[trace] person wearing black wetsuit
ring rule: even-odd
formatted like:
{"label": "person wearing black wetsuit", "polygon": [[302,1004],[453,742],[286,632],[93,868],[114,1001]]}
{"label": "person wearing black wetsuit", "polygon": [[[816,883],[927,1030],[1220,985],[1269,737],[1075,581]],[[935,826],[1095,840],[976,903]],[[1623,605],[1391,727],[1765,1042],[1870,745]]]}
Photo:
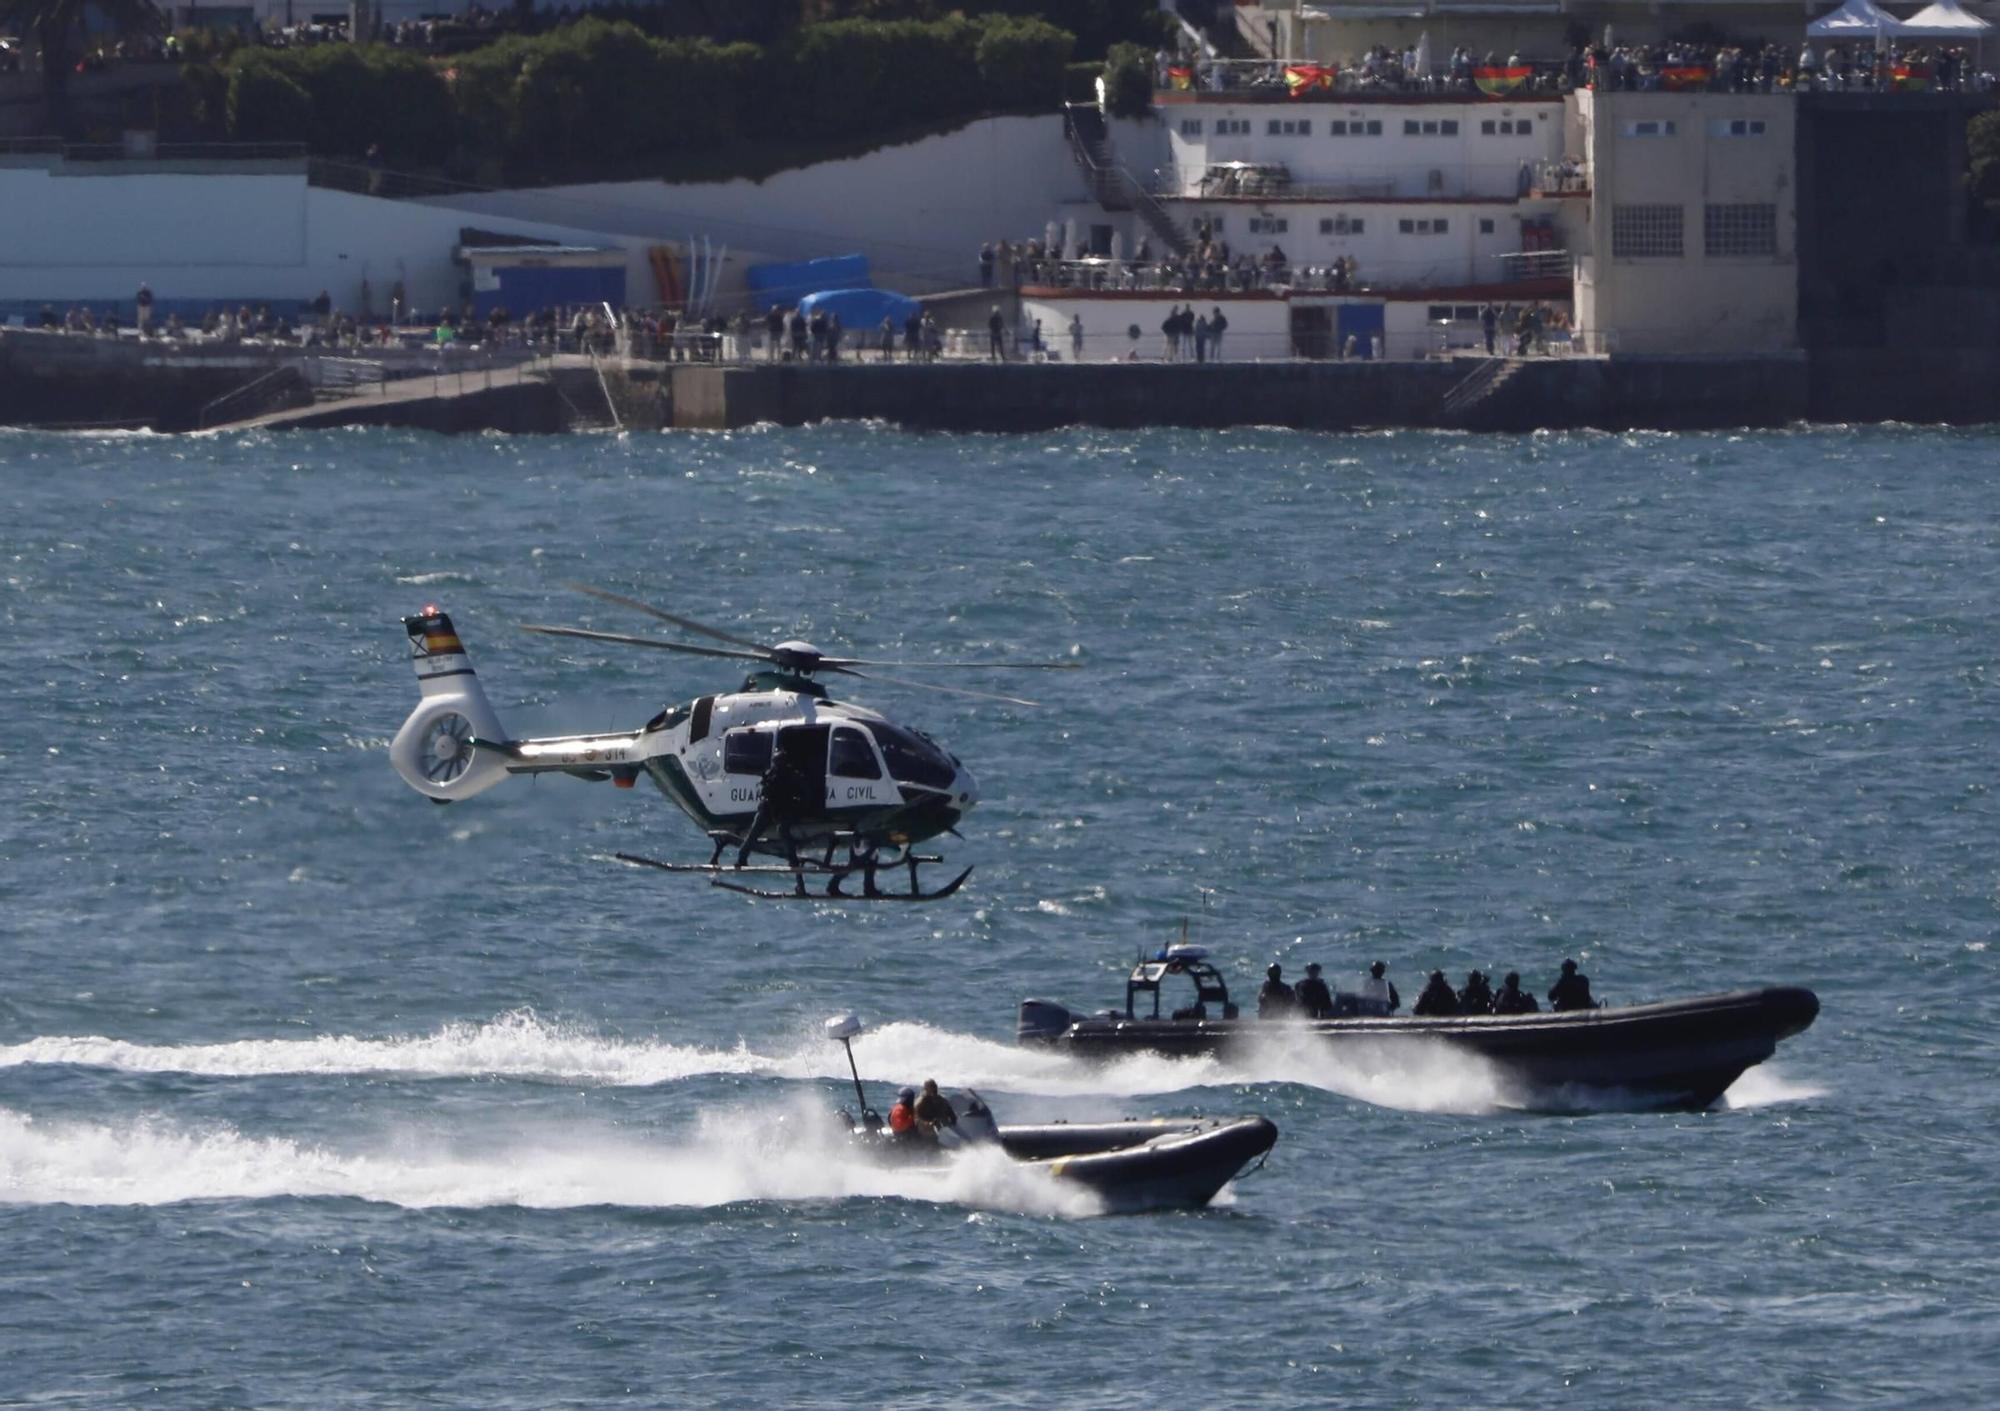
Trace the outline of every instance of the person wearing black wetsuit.
{"label": "person wearing black wetsuit", "polygon": [[1333,999],[1329,988],[1321,977],[1321,965],[1317,962],[1306,965],[1306,977],[1295,987],[1295,999],[1301,1013],[1307,1018],[1318,1019],[1331,1017],[1333,1010]]}
{"label": "person wearing black wetsuit", "polygon": [[1412,1014],[1421,1017],[1440,1017],[1453,1016],[1459,1013],[1458,999],[1441,970],[1434,970],[1430,976],[1427,985],[1414,1004]]}
{"label": "person wearing black wetsuit", "polygon": [[1282,980],[1282,967],[1274,963],[1267,967],[1267,978],[1258,995],[1258,1018],[1289,1018],[1297,1011],[1297,998],[1293,988]]}
{"label": "person wearing black wetsuit", "polygon": [[1465,985],[1457,994],[1460,1013],[1468,1015],[1480,1015],[1492,1012],[1493,998],[1487,978],[1481,971],[1473,970],[1468,975]]}
{"label": "person wearing black wetsuit", "polygon": [[744,866],[757,839],[768,829],[775,829],[783,842],[788,860],[795,869],[799,864],[791,826],[806,817],[820,801],[821,782],[808,776],[804,767],[780,740],[775,745],[772,759],[763,776],[758,808],[744,836],[737,860],[737,867]]}
{"label": "person wearing black wetsuit", "polygon": [[1502,987],[1494,996],[1492,1013],[1504,1015],[1535,1013],[1539,1011],[1539,1006],[1534,996],[1520,990],[1520,978],[1517,972],[1509,972],[1504,978]]}
{"label": "person wearing black wetsuit", "polygon": [[1596,1008],[1591,995],[1589,980],[1578,969],[1574,959],[1565,959],[1562,963],[1560,976],[1548,993],[1552,1010],[1559,1012]]}

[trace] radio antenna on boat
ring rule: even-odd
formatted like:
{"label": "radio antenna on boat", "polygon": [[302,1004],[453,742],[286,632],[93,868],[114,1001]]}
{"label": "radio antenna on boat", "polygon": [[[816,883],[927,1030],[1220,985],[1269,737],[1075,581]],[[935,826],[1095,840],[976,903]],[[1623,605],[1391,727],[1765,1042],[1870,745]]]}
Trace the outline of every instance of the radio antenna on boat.
{"label": "radio antenna on boat", "polygon": [[865,1118],[869,1111],[868,1104],[851,1048],[851,1038],[860,1032],[863,1027],[857,1016],[851,1013],[828,1019],[825,1024],[826,1037],[841,1043],[848,1059],[851,1073],[861,1111]]}

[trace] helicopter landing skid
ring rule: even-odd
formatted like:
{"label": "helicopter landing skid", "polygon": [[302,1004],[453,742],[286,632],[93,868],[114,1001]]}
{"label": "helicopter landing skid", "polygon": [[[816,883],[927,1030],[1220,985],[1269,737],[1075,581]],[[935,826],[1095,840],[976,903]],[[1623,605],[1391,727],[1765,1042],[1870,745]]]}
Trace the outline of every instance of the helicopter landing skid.
{"label": "helicopter landing skid", "polygon": [[[889,865],[859,860],[841,864],[802,859],[798,866],[755,864],[738,867],[720,863],[673,863],[622,851],[614,855],[619,861],[673,873],[707,873],[712,886],[763,899],[788,901],[885,902],[919,903],[945,899],[958,892],[974,868],[968,867],[941,887],[926,891],[916,879],[920,864],[942,862],[940,856],[910,854]],[[736,874],[791,877],[793,886],[786,890],[759,887],[728,880]],[[875,880],[885,866],[908,868],[908,889],[882,890]],[[858,874],[864,887],[860,894],[843,891],[842,884]],[[825,879],[822,889],[816,891],[808,886],[807,878]]]}

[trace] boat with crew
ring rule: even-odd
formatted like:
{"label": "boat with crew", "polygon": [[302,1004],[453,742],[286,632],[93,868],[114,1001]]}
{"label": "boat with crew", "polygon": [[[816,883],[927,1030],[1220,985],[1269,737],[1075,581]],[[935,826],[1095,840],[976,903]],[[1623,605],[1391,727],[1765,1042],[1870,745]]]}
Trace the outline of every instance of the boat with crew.
{"label": "boat with crew", "polygon": [[[1795,986],[1769,986],[1667,1001],[1554,1012],[1426,1017],[1367,1012],[1366,1000],[1352,992],[1336,993],[1332,1018],[1244,1019],[1204,946],[1178,943],[1139,960],[1128,975],[1124,1009],[1080,1015],[1050,1000],[1026,999],[1018,1007],[1017,1042],[1101,1061],[1145,1052],[1175,1057],[1228,1056],[1276,1033],[1303,1030],[1369,1062],[1389,1063],[1415,1046],[1439,1046],[1476,1055],[1494,1066],[1517,1105],[1531,1110],[1702,1109],[1713,1104],[1747,1069],[1771,1057],[1780,1041],[1803,1032],[1816,1018],[1820,1005],[1812,990]],[[1168,986],[1191,987],[1191,1002],[1176,1007],[1162,1001]]]}
{"label": "boat with crew", "polygon": [[1091,1123],[1000,1124],[977,1092],[963,1094],[953,1122],[930,1133],[895,1133],[868,1104],[851,1049],[851,1039],[861,1031],[860,1022],[850,1015],[828,1020],[825,1031],[847,1051],[859,1112],[841,1114],[854,1150],[869,1161],[907,1167],[942,1168],[972,1152],[996,1147],[1023,1168],[1092,1192],[1108,1211],[1119,1213],[1206,1207],[1228,1184],[1267,1156],[1278,1136],[1276,1125],[1262,1116],[1248,1115],[1228,1118],[1162,1117]]}

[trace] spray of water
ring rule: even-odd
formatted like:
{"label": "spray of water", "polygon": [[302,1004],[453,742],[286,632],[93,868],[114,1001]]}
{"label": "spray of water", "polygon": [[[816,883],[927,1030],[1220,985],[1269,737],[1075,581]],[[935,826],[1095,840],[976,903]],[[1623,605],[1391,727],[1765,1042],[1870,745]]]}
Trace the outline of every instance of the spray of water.
{"label": "spray of water", "polygon": [[1827,1089],[1810,1083],[1790,1078],[1768,1063],[1748,1069],[1724,1094],[1724,1104],[1731,1109],[1748,1109],[1786,1102],[1807,1101],[1828,1095]]}
{"label": "spray of water", "polygon": [[511,1206],[548,1209],[597,1206],[705,1208],[752,1201],[821,1202],[860,1198],[892,1198],[1052,1216],[1085,1217],[1101,1209],[1092,1194],[990,1150],[970,1152],[928,1169],[877,1165],[856,1152],[825,1109],[804,1100],[785,1110],[707,1112],[691,1131],[673,1136],[647,1136],[575,1124],[482,1137],[404,1131],[348,1147],[246,1133],[225,1124],[191,1124],[155,1114],[115,1123],[46,1120],[0,1108],[0,1201],[17,1204],[154,1205],[217,1199],[349,1198],[414,1208]]}

